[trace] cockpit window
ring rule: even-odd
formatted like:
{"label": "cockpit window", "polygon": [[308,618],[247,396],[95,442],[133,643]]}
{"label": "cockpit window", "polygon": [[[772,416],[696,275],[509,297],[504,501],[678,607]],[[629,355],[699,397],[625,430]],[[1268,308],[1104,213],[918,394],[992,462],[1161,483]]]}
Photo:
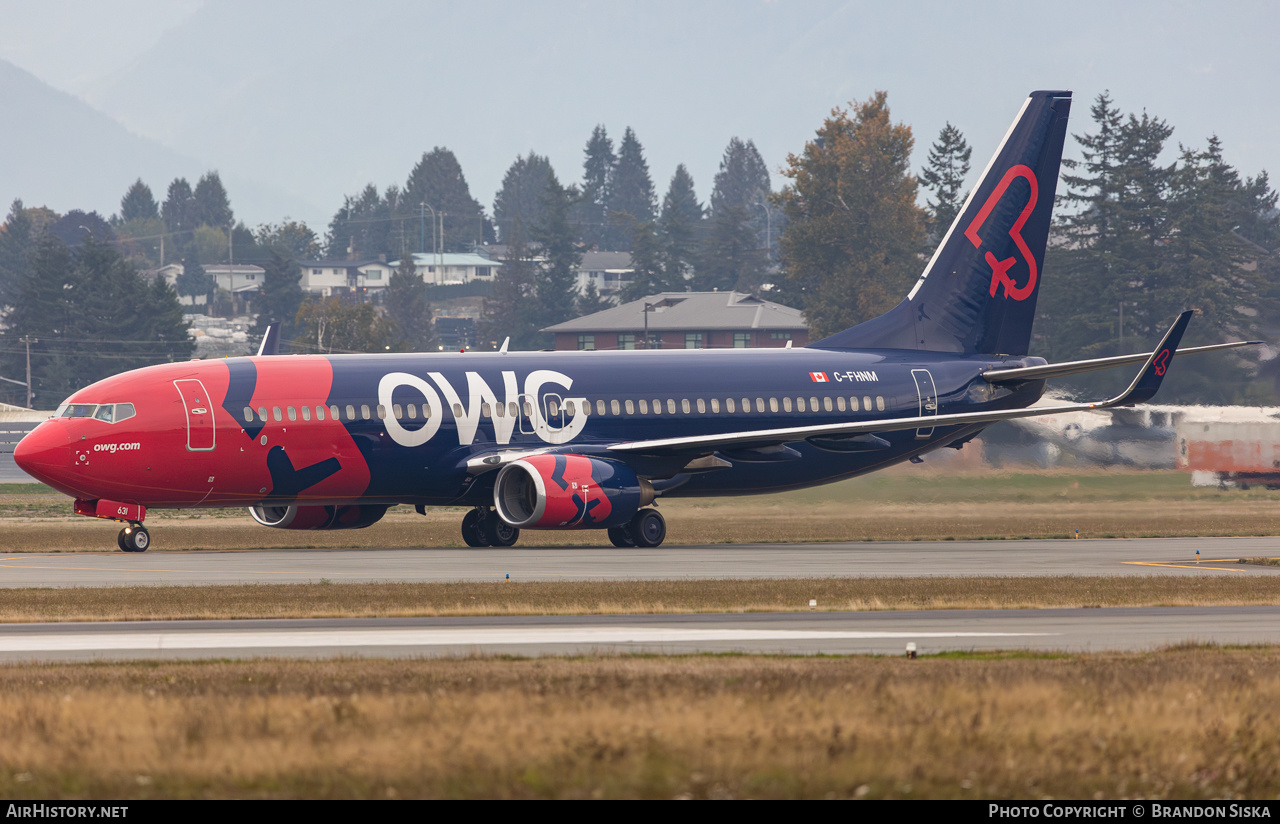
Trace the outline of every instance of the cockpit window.
{"label": "cockpit window", "polygon": [[97,405],[93,404],[67,404],[61,416],[65,418],[85,418],[92,417],[97,409]]}
{"label": "cockpit window", "polygon": [[121,403],[117,404],[63,404],[55,413],[55,417],[64,418],[91,418],[108,423],[116,423],[133,417],[137,414],[134,405],[130,403]]}

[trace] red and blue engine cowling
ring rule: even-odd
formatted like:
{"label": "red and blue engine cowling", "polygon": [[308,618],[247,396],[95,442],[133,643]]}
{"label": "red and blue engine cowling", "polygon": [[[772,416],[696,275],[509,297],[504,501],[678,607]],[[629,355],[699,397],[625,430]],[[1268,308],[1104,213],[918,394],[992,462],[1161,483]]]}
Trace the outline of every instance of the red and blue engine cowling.
{"label": "red and blue engine cowling", "polygon": [[638,510],[654,501],[654,490],[649,482],[638,478],[628,466],[619,462],[573,454],[543,454],[516,460],[501,469],[494,484],[494,505],[500,517],[508,524],[523,529],[592,529],[616,527],[628,523]]}
{"label": "red and blue engine cowling", "polygon": [[249,508],[250,514],[257,523],[269,527],[296,530],[333,530],[358,529],[370,526],[382,518],[388,507],[384,505],[348,505],[344,506],[322,505],[301,506],[260,504]]}

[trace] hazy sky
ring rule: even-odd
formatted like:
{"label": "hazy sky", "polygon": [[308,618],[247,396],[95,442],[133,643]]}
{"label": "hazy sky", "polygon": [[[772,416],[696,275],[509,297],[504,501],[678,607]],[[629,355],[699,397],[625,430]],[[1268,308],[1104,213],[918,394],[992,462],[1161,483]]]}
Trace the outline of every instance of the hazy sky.
{"label": "hazy sky", "polygon": [[[1222,137],[1228,160],[1247,175],[1279,167],[1280,4],[1259,1],[1211,3],[1164,1],[843,3],[839,0],[543,0],[534,3],[496,0],[372,0],[356,3],[328,0],[0,0],[0,56],[199,165],[256,185],[229,188],[237,215],[251,224],[281,219],[283,209],[322,232],[344,196],[368,184],[400,184],[422,153],[440,144],[456,151],[475,197],[488,209],[509,163],[529,149],[548,155],[563,182],[581,178],[582,148],[595,123],[604,123],[616,142],[627,125],[637,129],[660,197],[678,162],[687,164],[705,201],[728,138],[753,139],[773,172],[812,135],[831,108],[886,88],[894,117],[916,130],[916,169],[945,121],[959,126],[974,148],[974,174],[982,168],[1028,91],[1039,88],[1072,89],[1076,96],[1071,132],[1088,130],[1088,104],[1107,88],[1123,111],[1149,111],[1175,126],[1174,140],[1201,147],[1210,132]],[[53,200],[40,192],[9,192],[0,175],[0,199]],[[110,213],[119,206],[114,202],[48,203],[59,210],[78,205]],[[168,180],[146,180],[161,198]],[[118,170],[129,181],[149,170]]]}

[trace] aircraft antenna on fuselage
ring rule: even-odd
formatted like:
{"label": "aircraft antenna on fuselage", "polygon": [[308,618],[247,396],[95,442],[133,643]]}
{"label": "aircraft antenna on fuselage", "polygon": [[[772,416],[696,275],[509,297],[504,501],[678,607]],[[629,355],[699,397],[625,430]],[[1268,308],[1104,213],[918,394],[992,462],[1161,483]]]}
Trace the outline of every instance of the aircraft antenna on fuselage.
{"label": "aircraft antenna on fuselage", "polygon": [[510,337],[508,335],[504,340],[498,352],[505,355],[508,351],[508,346],[510,341]]}
{"label": "aircraft antenna on fuselage", "polygon": [[272,322],[267,328],[259,347],[257,354],[258,356],[271,355],[277,355],[279,352],[279,334],[280,322]]}

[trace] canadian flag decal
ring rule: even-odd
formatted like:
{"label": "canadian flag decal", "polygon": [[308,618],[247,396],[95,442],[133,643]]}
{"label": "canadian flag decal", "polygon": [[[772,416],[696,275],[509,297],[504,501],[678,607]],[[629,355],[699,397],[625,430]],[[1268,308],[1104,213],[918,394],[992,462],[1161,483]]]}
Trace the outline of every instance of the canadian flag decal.
{"label": "canadian flag decal", "polygon": [[829,382],[829,378],[825,372],[810,372],[809,374],[813,382],[820,383],[825,383]]}

